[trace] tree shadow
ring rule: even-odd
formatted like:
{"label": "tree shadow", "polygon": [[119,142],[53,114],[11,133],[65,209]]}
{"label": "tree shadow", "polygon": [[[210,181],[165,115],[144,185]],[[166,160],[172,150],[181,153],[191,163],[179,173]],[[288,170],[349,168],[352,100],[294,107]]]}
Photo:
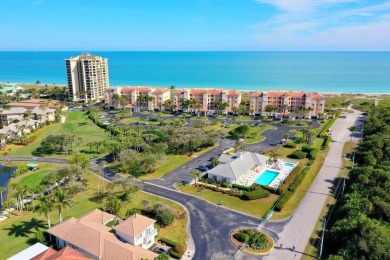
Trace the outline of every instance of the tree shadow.
{"label": "tree shadow", "polygon": [[20,224],[12,224],[12,226],[8,228],[3,229],[5,230],[9,230],[8,234],[9,236],[20,237],[27,237],[32,234],[41,229],[47,228],[46,227],[46,222],[42,220],[41,220],[34,217],[29,221],[21,221]]}
{"label": "tree shadow", "polygon": [[101,192],[100,194],[96,194],[95,196],[89,198],[90,201],[93,202],[98,203],[96,204],[101,204],[108,195],[106,192]]}
{"label": "tree shadow", "polygon": [[77,125],[82,126],[88,125],[87,124],[86,122],[81,122]]}

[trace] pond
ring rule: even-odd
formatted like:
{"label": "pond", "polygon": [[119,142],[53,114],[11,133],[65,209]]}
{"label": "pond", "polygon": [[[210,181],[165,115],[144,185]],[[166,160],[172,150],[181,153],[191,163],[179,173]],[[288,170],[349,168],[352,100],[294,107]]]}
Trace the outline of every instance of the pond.
{"label": "pond", "polygon": [[[16,169],[16,167],[6,166],[8,165],[1,165],[0,163],[0,187],[7,187],[9,180],[13,175],[13,173]],[[6,198],[6,191],[3,195],[4,201]]]}

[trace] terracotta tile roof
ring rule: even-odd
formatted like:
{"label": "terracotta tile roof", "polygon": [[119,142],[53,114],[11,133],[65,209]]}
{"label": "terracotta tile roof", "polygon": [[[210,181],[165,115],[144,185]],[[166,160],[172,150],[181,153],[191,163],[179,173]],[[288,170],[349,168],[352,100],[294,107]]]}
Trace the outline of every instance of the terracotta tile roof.
{"label": "terracotta tile roof", "polygon": [[311,93],[311,98],[320,99],[325,99],[325,96],[322,95],[316,92],[312,92],[314,93]]}
{"label": "terracotta tile roof", "polygon": [[207,93],[207,90],[205,89],[190,89],[190,94],[195,95],[199,95]]}
{"label": "terracotta tile roof", "polygon": [[89,260],[93,258],[91,258],[86,256],[80,252],[70,247],[65,247],[59,251],[58,252],[50,248],[36,257],[32,258],[32,260]]}
{"label": "terracotta tile roof", "polygon": [[208,110],[209,109],[202,107],[204,108],[200,108],[199,111],[202,112],[207,112]]}
{"label": "terracotta tile roof", "polygon": [[263,92],[255,91],[257,92],[252,92],[250,96],[253,97],[259,97],[263,95]]}
{"label": "terracotta tile roof", "polygon": [[89,213],[78,219],[74,218],[71,218],[47,230],[48,233],[60,238],[89,253],[101,259],[113,260],[138,259],[144,258],[153,259],[158,255],[144,248],[139,247],[123,242],[117,238],[112,229],[102,224],[108,221],[114,217],[114,215],[109,214],[96,209],[96,210]]}
{"label": "terracotta tile roof", "polygon": [[123,107],[125,108],[133,108],[133,105],[132,104],[128,104]]}
{"label": "terracotta tile roof", "polygon": [[153,225],[156,221],[152,219],[139,214],[135,214],[124,221],[118,225],[114,227],[114,230],[119,231],[126,234],[134,237],[141,233],[147,228],[151,225]]}
{"label": "terracotta tile roof", "polygon": [[165,93],[170,92],[170,89],[164,88],[156,88],[153,92],[153,94],[161,94]]}
{"label": "terracotta tile roof", "polygon": [[57,253],[57,251],[51,248],[48,248],[48,249],[37,255],[30,260],[42,260],[46,259],[51,256]]}
{"label": "terracotta tile roof", "polygon": [[227,94],[229,96],[240,96],[241,95],[241,91],[235,90],[229,90]]}
{"label": "terracotta tile roof", "polygon": [[209,95],[221,95],[223,91],[222,89],[210,89],[206,90]]}

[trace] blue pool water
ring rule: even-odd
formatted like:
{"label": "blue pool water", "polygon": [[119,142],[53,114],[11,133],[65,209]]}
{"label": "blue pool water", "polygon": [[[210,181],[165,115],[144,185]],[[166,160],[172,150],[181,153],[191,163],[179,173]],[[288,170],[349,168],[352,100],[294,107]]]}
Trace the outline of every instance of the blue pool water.
{"label": "blue pool water", "polygon": [[284,166],[288,167],[292,167],[295,165],[292,163],[286,162],[285,161]]}
{"label": "blue pool water", "polygon": [[256,180],[255,183],[262,185],[267,186],[277,177],[279,173],[274,171],[268,170],[267,170],[261,174]]}

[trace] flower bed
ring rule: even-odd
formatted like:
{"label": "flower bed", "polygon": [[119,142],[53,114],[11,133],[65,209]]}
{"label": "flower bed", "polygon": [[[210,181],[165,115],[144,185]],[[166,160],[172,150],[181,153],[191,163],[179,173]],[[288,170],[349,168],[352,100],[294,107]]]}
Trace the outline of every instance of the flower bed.
{"label": "flower bed", "polygon": [[[266,233],[264,232],[258,232],[255,234],[263,234],[266,236],[268,243],[266,247],[261,249],[254,249],[250,247],[249,242],[246,246],[244,250],[244,251],[252,254],[263,255],[269,254],[273,249],[274,245],[274,241],[272,237]],[[247,230],[250,228],[240,228],[235,230],[231,233],[231,234],[230,238],[234,245],[238,246],[236,247],[241,247],[243,244],[243,242],[241,242],[235,238],[235,235],[241,233],[239,232]]]}

